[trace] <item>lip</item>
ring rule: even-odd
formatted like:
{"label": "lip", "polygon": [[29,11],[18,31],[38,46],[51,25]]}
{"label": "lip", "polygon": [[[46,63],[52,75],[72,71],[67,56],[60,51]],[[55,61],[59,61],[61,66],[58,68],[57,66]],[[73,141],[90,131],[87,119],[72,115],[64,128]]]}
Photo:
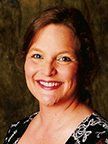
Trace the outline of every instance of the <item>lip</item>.
{"label": "lip", "polygon": [[58,89],[63,83],[64,82],[55,81],[51,81],[41,80],[37,80],[37,82],[41,88],[45,89],[46,90],[51,90]]}

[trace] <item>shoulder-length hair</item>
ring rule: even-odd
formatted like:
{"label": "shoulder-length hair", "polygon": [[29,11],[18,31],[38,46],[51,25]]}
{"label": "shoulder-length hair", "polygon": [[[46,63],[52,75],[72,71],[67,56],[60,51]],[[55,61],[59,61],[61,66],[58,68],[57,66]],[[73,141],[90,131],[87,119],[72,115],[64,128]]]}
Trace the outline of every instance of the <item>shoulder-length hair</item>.
{"label": "shoulder-length hair", "polygon": [[78,81],[78,86],[77,90],[80,102],[81,101],[85,101],[89,95],[88,91],[88,87],[92,84],[93,81],[98,68],[98,58],[96,53],[95,46],[90,28],[87,22],[82,14],[79,10],[75,8],[62,7],[58,6],[60,7],[55,6],[57,7],[52,7],[42,11],[34,20],[30,25],[28,28],[24,38],[24,42],[22,52],[24,60],[25,60],[26,56],[31,45],[33,39],[39,30],[50,24],[62,24],[70,28],[74,33],[78,39],[80,43],[80,48],[77,54],[77,55],[79,62]]}

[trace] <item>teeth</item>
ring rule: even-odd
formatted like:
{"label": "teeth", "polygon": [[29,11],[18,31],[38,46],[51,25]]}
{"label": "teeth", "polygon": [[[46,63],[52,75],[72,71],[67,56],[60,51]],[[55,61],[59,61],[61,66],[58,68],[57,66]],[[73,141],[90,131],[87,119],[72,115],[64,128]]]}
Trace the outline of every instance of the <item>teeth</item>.
{"label": "teeth", "polygon": [[59,83],[55,82],[46,82],[40,81],[41,84],[48,87],[51,87],[59,85]]}

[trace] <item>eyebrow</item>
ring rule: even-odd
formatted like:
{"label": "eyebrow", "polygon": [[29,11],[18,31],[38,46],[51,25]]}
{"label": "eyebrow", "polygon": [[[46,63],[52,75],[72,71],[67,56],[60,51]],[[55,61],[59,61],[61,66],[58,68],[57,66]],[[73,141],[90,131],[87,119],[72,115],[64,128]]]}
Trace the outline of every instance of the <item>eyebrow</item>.
{"label": "eyebrow", "polygon": [[30,52],[33,51],[43,52],[43,51],[37,48],[32,48],[29,50]]}
{"label": "eyebrow", "polygon": [[[33,51],[37,51],[43,53],[45,53],[43,51],[38,48],[31,48],[31,50],[29,50],[30,52]],[[65,51],[57,53],[60,54],[67,54],[65,53],[70,54],[70,51],[65,50]],[[75,54],[76,56],[76,50],[72,49],[71,50],[71,54]]]}
{"label": "eyebrow", "polygon": [[[70,54],[70,51],[65,51],[58,53],[61,54],[67,54],[65,53]],[[76,54],[75,50],[71,50],[71,54]]]}

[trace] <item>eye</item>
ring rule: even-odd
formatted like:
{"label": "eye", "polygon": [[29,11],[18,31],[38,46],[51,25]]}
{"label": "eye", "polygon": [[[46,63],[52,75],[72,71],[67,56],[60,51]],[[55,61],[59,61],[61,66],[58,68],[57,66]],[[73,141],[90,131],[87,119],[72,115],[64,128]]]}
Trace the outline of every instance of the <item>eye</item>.
{"label": "eye", "polygon": [[56,59],[58,60],[56,61],[64,63],[77,62],[77,59],[73,57],[66,56],[62,56]]}
{"label": "eye", "polygon": [[32,57],[35,59],[42,59],[42,55],[40,54],[34,54]]}
{"label": "eye", "polygon": [[68,62],[72,61],[71,58],[67,57],[68,56],[64,56],[57,59],[57,60],[61,62]]}

